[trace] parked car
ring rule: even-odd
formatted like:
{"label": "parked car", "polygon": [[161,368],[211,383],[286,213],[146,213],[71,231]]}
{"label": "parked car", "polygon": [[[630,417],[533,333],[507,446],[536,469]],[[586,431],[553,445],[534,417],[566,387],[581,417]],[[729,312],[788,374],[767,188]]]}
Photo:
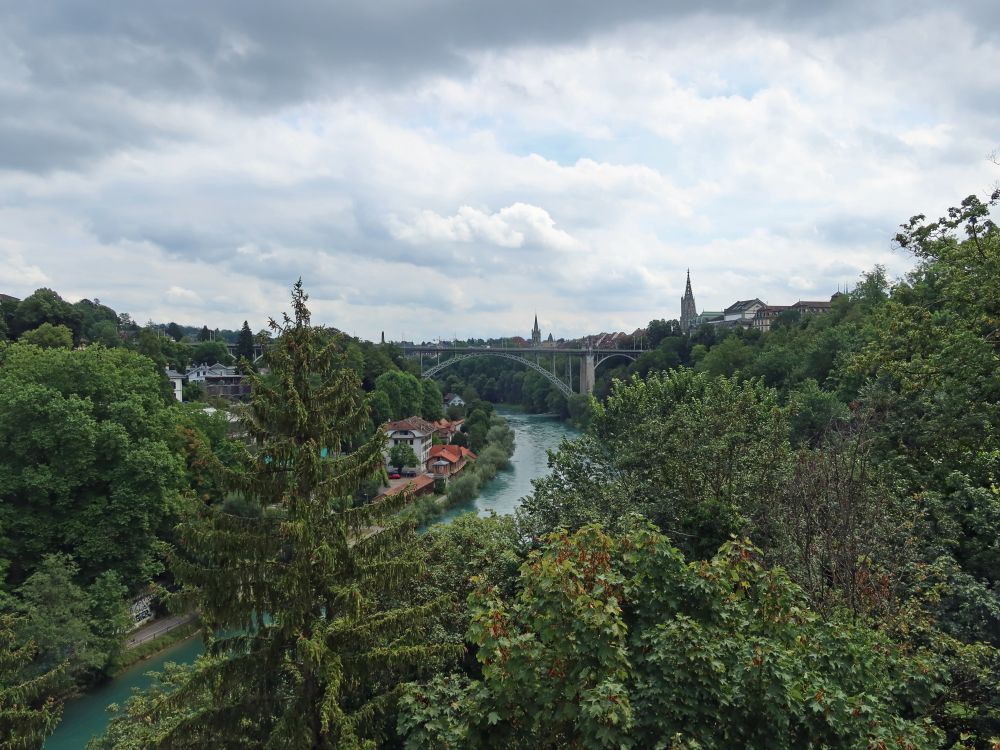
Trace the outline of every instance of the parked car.
{"label": "parked car", "polygon": [[403,477],[412,478],[417,476],[417,471],[414,469],[405,469],[401,472]]}
{"label": "parked car", "polygon": [[389,480],[390,479],[400,479],[401,475],[398,473],[392,473],[388,475]]}

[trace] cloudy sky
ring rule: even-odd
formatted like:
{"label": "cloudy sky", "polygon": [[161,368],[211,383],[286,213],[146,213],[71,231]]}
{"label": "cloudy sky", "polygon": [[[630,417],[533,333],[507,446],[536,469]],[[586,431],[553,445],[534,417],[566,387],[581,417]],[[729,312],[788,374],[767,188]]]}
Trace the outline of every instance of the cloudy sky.
{"label": "cloudy sky", "polygon": [[690,267],[699,308],[718,309],[738,298],[758,297],[775,304],[825,297],[878,262],[900,275],[911,261],[890,245],[895,226],[917,212],[936,216],[965,196],[994,187],[1000,171],[986,156],[1000,145],[1000,10],[996,2],[859,2],[458,0],[137,2],[130,0],[32,1],[0,4],[0,292],[22,296],[43,285],[71,299],[94,297],[138,319],[238,327],[246,317],[255,329],[286,307],[288,285],[301,275],[312,295],[315,318],[368,338],[427,338],[528,332],[534,312],[555,337],[635,328],[654,318],[678,316],[685,270]]}

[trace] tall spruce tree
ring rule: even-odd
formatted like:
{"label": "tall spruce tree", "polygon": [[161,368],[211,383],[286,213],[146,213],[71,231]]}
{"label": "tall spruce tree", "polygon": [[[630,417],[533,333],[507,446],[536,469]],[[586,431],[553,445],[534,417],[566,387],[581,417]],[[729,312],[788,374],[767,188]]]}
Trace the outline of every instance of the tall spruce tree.
{"label": "tall spruce tree", "polygon": [[401,685],[460,655],[461,647],[427,642],[427,622],[447,601],[442,599],[403,608],[392,608],[422,570],[414,554],[413,529],[395,516],[407,498],[352,508],[349,500],[357,486],[382,471],[383,435],[360,441],[370,411],[356,372],[344,365],[341,341],[311,324],[301,280],[292,288],[293,315],[269,324],[279,338],[265,353],[261,372],[248,374],[253,392],[240,417],[255,448],[247,450],[243,471],[222,470],[227,488],[264,509],[260,518],[235,517],[210,506],[200,506],[180,527],[173,569],[183,587],[178,600],[199,610],[208,632],[224,634],[209,639],[206,657],[191,679],[160,705],[168,712],[187,702],[190,709],[163,731],[161,747],[375,748],[380,742]]}
{"label": "tall spruce tree", "polygon": [[33,661],[36,651],[33,643],[20,643],[16,635],[18,622],[11,614],[0,615],[0,750],[30,750],[42,747],[46,738],[53,732],[63,708],[51,697],[56,691],[55,682],[66,668],[64,664],[55,669],[33,677],[21,676]]}
{"label": "tall spruce tree", "polygon": [[236,356],[237,360],[245,359],[252,363],[254,358],[254,339],[253,334],[246,320],[245,320],[238,336],[237,343]]}

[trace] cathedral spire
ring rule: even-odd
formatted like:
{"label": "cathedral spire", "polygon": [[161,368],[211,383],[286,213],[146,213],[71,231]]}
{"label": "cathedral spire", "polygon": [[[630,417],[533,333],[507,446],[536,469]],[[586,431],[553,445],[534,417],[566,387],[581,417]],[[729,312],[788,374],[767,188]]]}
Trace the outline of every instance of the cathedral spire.
{"label": "cathedral spire", "polygon": [[698,315],[691,285],[690,274],[690,269],[688,269],[685,291],[684,295],[681,300],[680,328],[683,333],[689,333],[693,325],[694,320]]}
{"label": "cathedral spire", "polygon": [[534,318],[534,324],[532,330],[531,336],[532,346],[539,346],[541,343],[541,332],[538,324],[537,315],[537,311]]}

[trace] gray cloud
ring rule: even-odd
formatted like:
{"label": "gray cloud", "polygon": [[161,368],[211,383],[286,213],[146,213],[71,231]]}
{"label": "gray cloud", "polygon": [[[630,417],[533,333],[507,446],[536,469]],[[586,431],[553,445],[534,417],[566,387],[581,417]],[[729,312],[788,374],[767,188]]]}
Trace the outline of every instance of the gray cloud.
{"label": "gray cloud", "polygon": [[909,261],[888,251],[897,224],[918,211],[933,215],[997,178],[982,158],[999,137],[1000,52],[998,6],[985,1],[950,7],[921,3],[661,2],[310,2],[289,9],[256,1],[154,4],[91,2],[10,4],[0,12],[0,289],[22,294],[44,282],[71,296],[96,296],[139,317],[234,325],[280,310],[289,282],[304,276],[321,319],[368,336],[404,328],[413,336],[504,333],[525,328],[536,308],[558,338],[675,316],[685,267],[692,266],[699,301],[713,308],[748,295],[778,301],[821,293],[879,261],[900,273]]}

